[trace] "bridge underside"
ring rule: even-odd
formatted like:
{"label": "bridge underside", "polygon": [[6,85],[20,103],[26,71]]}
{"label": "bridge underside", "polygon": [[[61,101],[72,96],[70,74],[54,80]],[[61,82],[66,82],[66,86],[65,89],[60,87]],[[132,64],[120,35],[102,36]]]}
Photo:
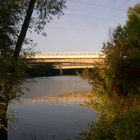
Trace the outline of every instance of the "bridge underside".
{"label": "bridge underside", "polygon": [[96,67],[92,64],[87,64],[89,65],[83,64],[79,64],[75,65],[77,64],[71,64],[73,63],[66,65],[62,63],[63,64],[56,64],[54,68],[57,69],[83,69],[88,68],[92,68]]}

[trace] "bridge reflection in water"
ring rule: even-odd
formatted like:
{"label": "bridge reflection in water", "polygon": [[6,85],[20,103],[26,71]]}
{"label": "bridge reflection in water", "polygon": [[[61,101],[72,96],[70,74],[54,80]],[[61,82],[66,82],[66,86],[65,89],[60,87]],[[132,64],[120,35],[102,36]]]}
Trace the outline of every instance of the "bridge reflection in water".
{"label": "bridge reflection in water", "polygon": [[82,94],[78,93],[73,93],[69,94],[65,94],[53,96],[47,96],[39,98],[27,99],[21,99],[22,104],[23,103],[30,104],[58,104],[58,103],[66,105],[64,104],[74,104],[74,103],[78,104],[82,104],[87,101],[88,101],[89,95],[89,93],[80,93]]}

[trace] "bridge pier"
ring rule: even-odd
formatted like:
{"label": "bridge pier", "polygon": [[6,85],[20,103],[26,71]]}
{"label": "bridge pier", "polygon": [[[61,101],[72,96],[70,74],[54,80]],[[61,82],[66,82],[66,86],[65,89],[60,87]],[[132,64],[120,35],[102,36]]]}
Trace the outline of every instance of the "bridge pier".
{"label": "bridge pier", "polygon": [[60,69],[59,72],[60,70],[60,75],[63,75],[63,69],[61,67]]}
{"label": "bridge pier", "polygon": [[63,75],[63,71],[61,63],[59,66],[59,74],[62,75]]}

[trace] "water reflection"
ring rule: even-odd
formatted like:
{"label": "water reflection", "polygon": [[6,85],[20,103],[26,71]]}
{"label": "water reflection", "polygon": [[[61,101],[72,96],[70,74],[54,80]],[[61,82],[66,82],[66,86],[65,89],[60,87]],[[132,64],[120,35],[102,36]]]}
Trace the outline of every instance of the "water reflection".
{"label": "water reflection", "polygon": [[40,135],[43,139],[52,140],[51,136],[55,136],[56,140],[62,140],[68,138],[72,139],[72,140],[76,139],[75,137],[80,133],[81,129],[81,128],[85,130],[88,128],[88,124],[91,120],[95,120],[97,116],[96,115],[96,114],[89,109],[85,108],[81,108],[79,104],[68,104],[58,103],[36,104],[38,105],[32,104],[22,104],[18,103],[20,104],[16,104],[16,107],[18,119],[16,123],[16,130],[10,130],[9,137],[10,140],[21,139],[19,140],[24,140],[24,137],[35,135],[36,137],[40,137]]}
{"label": "water reflection", "polygon": [[84,108],[79,105],[88,100],[88,94],[90,91],[91,87],[89,86],[87,81],[83,80],[78,77],[74,76],[63,76],[61,77],[51,77],[50,79],[46,78],[37,78],[33,79],[37,82],[31,82],[25,83],[24,87],[25,86],[30,89],[30,92],[26,92],[26,94],[20,98],[20,102],[11,103],[9,107],[9,111],[14,108],[17,112],[16,116],[17,118],[16,126],[16,130],[9,128],[8,140],[26,140],[30,139],[53,140],[55,137],[55,140],[64,140],[68,138],[75,140],[82,128],[84,130],[88,129],[88,125],[92,120],[96,120],[97,116],[93,111],[87,108]]}
{"label": "water reflection", "polygon": [[55,96],[46,96],[38,98],[35,98],[31,99],[33,98],[27,99],[21,99],[21,103],[28,104],[35,104],[33,105],[42,104],[61,104],[59,103],[63,104],[67,104],[65,105],[70,104],[76,104],[74,103],[79,104],[84,104],[84,102],[88,101],[89,96],[86,92],[86,94],[82,93],[84,94],[80,93],[82,94],[78,93],[70,93],[68,94],[62,94]]}
{"label": "water reflection", "polygon": [[[68,138],[71,140],[76,140],[77,138],[81,140],[117,140],[115,139],[124,140],[140,140],[140,120],[139,122],[140,115],[139,110],[140,106],[139,104],[140,99],[135,98],[133,103],[131,98],[130,101],[125,102],[119,98],[119,100],[115,100],[110,102],[105,100],[105,105],[100,104],[100,108],[96,102],[101,101],[94,98],[94,110],[96,105],[96,111],[102,109],[107,111],[102,113],[97,117],[96,113],[91,110],[87,108],[83,108],[78,104],[82,104],[88,100],[88,94],[90,90],[90,86],[85,86],[87,83],[87,81],[83,81],[76,77],[55,77],[50,79],[44,78],[36,78],[36,82],[25,83],[26,86],[30,88],[31,91],[23,96],[20,101],[13,104],[10,104],[9,109],[14,108],[18,112],[16,115],[17,119],[16,126],[16,130],[9,128],[8,140],[43,140],[64,140]],[[7,135],[6,131],[2,131],[1,136],[4,136],[2,140],[7,140]],[[1,117],[4,121],[7,128],[7,123],[6,119],[3,119],[6,113],[1,113]],[[133,108],[131,107],[136,104],[138,105]],[[3,107],[4,112],[6,112]]]}
{"label": "water reflection", "polygon": [[56,77],[51,77],[47,78],[47,77],[42,78],[38,78],[28,79],[27,82],[24,83],[24,87],[25,87],[31,90],[29,91],[22,91],[26,93],[21,97],[25,99],[38,98],[48,96],[54,96],[62,94],[71,93],[89,93],[91,89],[91,87],[88,83],[87,80],[82,80],[80,77],[76,76],[54,76]]}

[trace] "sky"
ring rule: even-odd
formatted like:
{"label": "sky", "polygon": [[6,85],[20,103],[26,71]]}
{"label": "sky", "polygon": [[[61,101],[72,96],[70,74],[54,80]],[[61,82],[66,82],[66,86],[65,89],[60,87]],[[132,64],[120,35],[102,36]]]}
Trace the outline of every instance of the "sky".
{"label": "sky", "polygon": [[28,36],[32,38],[37,45],[35,49],[36,51],[45,52],[97,52],[101,51],[102,46],[103,42],[105,42],[109,40],[109,35],[110,31],[114,29],[118,24],[124,25],[127,19],[127,10],[130,6],[134,6],[136,3],[140,2],[140,0],[67,0],[66,4],[67,8],[63,10],[64,15],[59,18],[61,19],[54,18],[54,20],[50,22],[52,23],[47,24],[44,30],[47,34],[46,38],[40,34],[32,33],[33,34],[28,33]]}

